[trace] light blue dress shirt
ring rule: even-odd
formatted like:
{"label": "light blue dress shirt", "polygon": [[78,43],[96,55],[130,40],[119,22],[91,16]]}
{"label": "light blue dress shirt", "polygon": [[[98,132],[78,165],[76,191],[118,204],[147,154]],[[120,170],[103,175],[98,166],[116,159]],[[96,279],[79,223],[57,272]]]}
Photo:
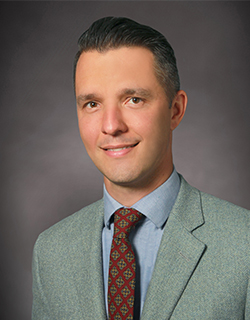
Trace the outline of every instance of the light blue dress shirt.
{"label": "light blue dress shirt", "polygon": [[[131,232],[130,237],[130,241],[134,249],[137,260],[137,267],[140,273],[139,279],[135,279],[140,283],[139,289],[136,289],[135,296],[135,319],[139,319],[145,301],[147,290],[153,271],[164,227],[167,219],[174,204],[180,188],[180,179],[175,169],[167,181],[159,187],[133,205],[132,207],[145,215],[145,218],[141,220]],[[103,264],[103,270],[106,310],[108,315],[108,306],[107,299],[108,285],[109,259],[114,227],[113,218],[112,216],[115,211],[123,206],[111,197],[104,186],[104,226],[102,234]]]}

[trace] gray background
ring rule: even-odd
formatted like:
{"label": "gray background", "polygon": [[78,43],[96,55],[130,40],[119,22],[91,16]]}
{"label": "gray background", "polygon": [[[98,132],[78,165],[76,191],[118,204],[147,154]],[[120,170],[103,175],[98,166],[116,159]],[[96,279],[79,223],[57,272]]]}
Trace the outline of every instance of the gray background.
{"label": "gray background", "polygon": [[250,157],[249,144],[250,128],[249,124],[250,116],[249,98],[250,86],[249,39],[250,29],[249,20],[250,2],[141,2],[102,2],[0,2],[1,48],[0,142],[1,146],[1,199],[0,232],[1,250],[0,319],[16,320],[30,319],[31,299],[31,259],[34,242],[40,232],[56,222],[102,196],[102,178],[89,159],[80,140],[78,131],[72,82],[72,60],[77,49],[76,42],[81,33],[96,19],[106,15],[126,16],[150,25],[165,34],[175,50],[183,89],[188,93],[189,99],[187,114],[174,135],[174,161],[177,169],[193,185],[204,191],[250,209],[250,178],[249,169]]}

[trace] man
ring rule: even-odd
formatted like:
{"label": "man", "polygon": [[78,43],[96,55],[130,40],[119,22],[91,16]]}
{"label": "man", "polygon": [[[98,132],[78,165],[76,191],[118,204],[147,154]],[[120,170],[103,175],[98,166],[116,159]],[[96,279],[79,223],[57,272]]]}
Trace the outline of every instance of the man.
{"label": "man", "polygon": [[186,93],[179,88],[179,80],[174,53],[168,42],[159,32],[125,18],[104,18],[95,22],[79,39],[79,51],[76,56],[74,77],[80,135],[90,157],[104,177],[104,198],[56,224],[40,235],[34,248],[33,275],[33,292],[34,296],[33,319],[132,319],[153,320],[170,319],[175,320],[192,319],[250,319],[249,258],[249,211],[203,193],[192,187],[175,171],[172,158],[172,133],[182,119],[185,112],[187,101]]}

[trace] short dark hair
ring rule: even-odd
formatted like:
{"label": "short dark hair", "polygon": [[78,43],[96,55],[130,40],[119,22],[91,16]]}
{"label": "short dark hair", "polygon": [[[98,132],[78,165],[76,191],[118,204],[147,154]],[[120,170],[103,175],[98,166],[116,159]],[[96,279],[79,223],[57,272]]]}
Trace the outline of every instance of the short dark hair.
{"label": "short dark hair", "polygon": [[140,24],[130,19],[122,17],[105,17],[94,22],[80,37],[78,41],[79,50],[75,56],[74,65],[74,82],[75,80],[76,67],[80,55],[84,52],[95,50],[99,52],[104,52],[110,49],[117,49],[121,47],[143,47],[148,49],[153,53],[155,60],[155,65],[156,75],[161,84],[164,88],[171,101],[180,88],[180,83],[174,50],[164,36],[159,32],[148,26]]}

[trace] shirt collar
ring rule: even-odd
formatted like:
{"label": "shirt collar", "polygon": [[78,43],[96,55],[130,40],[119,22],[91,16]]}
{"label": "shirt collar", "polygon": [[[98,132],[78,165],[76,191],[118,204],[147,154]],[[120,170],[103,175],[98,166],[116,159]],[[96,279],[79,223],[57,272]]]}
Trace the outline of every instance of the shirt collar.
{"label": "shirt collar", "polygon": [[[132,207],[142,213],[155,224],[157,228],[161,228],[166,221],[174,204],[180,188],[180,179],[175,167],[170,177],[160,186],[134,204]],[[118,209],[124,206],[111,197],[107,191],[104,184],[104,222],[106,227],[110,228],[110,219],[113,213]]]}

